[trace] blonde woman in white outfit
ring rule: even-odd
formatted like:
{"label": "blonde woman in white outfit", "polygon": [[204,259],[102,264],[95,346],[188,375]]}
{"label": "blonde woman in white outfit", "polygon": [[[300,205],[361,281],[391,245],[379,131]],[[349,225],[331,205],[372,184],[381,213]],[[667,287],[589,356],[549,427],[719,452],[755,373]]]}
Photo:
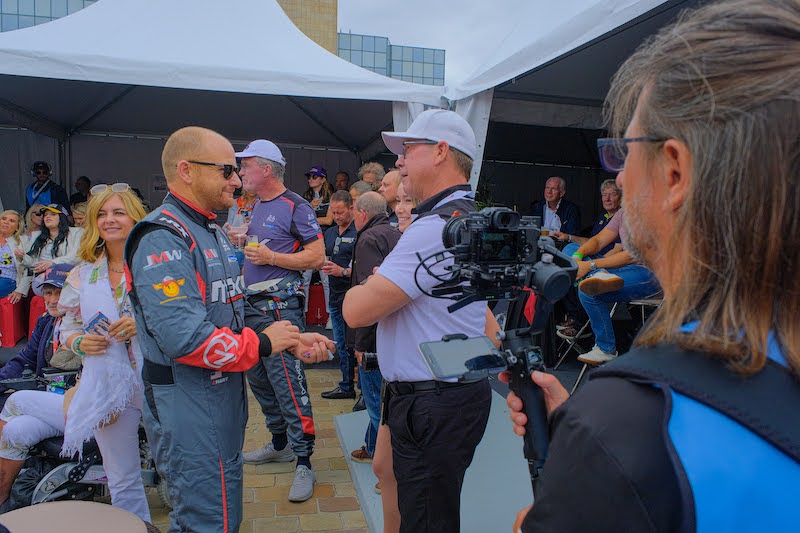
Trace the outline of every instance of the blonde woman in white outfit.
{"label": "blonde woman in white outfit", "polygon": [[[81,380],[67,411],[62,454],[68,456],[80,451],[84,442],[94,436],[101,451],[113,504],[135,514],[147,522],[151,521],[141,477],[138,431],[143,399],[141,372],[142,357],[136,336],[136,329],[127,292],[123,261],[124,244],[133,226],[146,215],[139,200],[126,184],[94,186],[86,214],[85,229],[78,254],[82,262],[71,271],[60,297],[59,308],[66,312],[61,329],[61,341],[84,358]],[[98,326],[98,313],[102,313],[99,322],[105,322],[105,327]]]}

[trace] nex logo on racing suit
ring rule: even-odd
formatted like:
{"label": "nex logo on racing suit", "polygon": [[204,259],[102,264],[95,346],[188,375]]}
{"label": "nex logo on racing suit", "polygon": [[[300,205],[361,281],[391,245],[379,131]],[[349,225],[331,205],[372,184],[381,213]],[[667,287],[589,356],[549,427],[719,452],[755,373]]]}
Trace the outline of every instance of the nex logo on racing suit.
{"label": "nex logo on racing suit", "polygon": [[239,275],[236,279],[229,277],[225,279],[214,280],[211,285],[211,299],[212,303],[222,302],[229,303],[243,298],[243,275]]}
{"label": "nex logo on racing suit", "polygon": [[233,337],[226,333],[220,333],[210,340],[203,354],[203,362],[210,368],[219,369],[230,363],[235,362],[236,358],[236,352],[238,348],[238,341]]}
{"label": "nex logo on racing suit", "polygon": [[182,225],[175,220],[169,217],[161,216],[158,221],[169,225],[174,228],[185,238],[189,237],[188,232],[184,229]]}

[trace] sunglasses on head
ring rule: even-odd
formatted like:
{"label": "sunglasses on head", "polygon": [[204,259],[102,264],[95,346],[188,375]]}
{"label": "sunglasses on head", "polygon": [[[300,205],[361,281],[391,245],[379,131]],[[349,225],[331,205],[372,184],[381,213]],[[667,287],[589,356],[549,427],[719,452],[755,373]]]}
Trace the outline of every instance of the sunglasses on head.
{"label": "sunglasses on head", "polygon": [[104,184],[100,184],[93,186],[90,190],[90,195],[97,195],[109,188],[115,193],[121,193],[130,190],[130,186],[126,183],[116,183],[111,185]]}
{"label": "sunglasses on head", "polygon": [[192,160],[188,160],[189,163],[208,166],[214,166],[222,169],[223,179],[230,179],[234,172],[238,175],[240,171],[241,167],[236,165],[228,164],[222,164],[210,162],[198,161]]}

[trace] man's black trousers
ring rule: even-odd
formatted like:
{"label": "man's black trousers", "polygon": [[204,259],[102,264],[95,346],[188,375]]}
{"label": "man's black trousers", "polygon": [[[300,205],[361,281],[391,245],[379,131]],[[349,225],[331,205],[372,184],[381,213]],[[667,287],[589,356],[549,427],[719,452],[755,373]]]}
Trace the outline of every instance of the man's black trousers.
{"label": "man's black trousers", "polygon": [[472,460],[475,449],[482,438],[488,421],[491,403],[491,389],[486,379],[477,382],[435,390],[405,394],[389,393],[388,418],[393,450],[394,471],[398,484],[398,500],[401,517],[401,533],[438,532],[436,533],[460,532],[460,495],[465,472]]}

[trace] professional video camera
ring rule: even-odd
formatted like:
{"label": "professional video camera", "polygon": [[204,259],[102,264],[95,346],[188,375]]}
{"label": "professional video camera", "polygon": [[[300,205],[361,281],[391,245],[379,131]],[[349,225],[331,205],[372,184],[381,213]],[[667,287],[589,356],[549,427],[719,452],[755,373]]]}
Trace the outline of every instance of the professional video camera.
{"label": "professional video camera", "polygon": [[[441,379],[457,377],[466,380],[479,378],[490,372],[509,371],[511,375],[510,387],[521,399],[528,418],[523,450],[529,466],[535,494],[540,473],[546,458],[548,442],[547,417],[542,392],[530,379],[530,372],[544,369],[541,347],[553,304],[565,296],[577,274],[577,266],[573,259],[557,249],[551,238],[541,236],[540,217],[523,217],[508,208],[486,208],[479,212],[455,216],[446,222],[442,237],[446,249],[428,258],[420,258],[420,267],[442,283],[431,291],[431,296],[456,300],[448,309],[451,313],[475,301],[516,300],[529,287],[536,296],[534,319],[529,327],[501,331],[502,350],[498,350],[487,337],[468,338],[462,334],[447,335],[440,341],[420,344],[420,351],[434,376]],[[440,263],[444,266],[434,270]]]}

